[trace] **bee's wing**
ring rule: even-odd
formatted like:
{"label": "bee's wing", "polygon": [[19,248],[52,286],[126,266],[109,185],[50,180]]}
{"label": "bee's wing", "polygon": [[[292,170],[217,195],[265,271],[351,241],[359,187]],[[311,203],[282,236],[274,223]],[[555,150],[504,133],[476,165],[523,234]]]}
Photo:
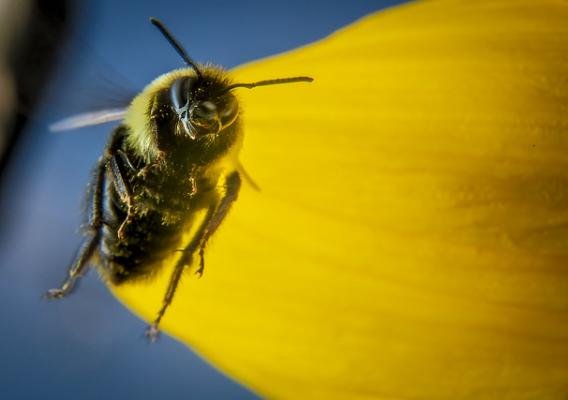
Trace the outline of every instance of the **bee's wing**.
{"label": "bee's wing", "polygon": [[109,122],[120,120],[124,118],[126,114],[126,108],[116,108],[112,109],[108,109],[83,113],[66,118],[49,125],[49,130],[53,132],[57,132],[81,128],[89,126],[97,125]]}

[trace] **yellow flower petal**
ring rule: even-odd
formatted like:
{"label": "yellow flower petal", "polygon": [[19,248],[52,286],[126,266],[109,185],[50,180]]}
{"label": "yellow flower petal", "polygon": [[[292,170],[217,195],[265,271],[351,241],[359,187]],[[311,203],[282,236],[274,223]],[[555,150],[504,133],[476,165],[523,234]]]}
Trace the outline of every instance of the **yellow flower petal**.
{"label": "yellow flower petal", "polygon": [[[266,396],[279,398],[374,399],[567,399],[568,390],[568,2],[555,0],[523,1],[433,1],[411,4],[366,18],[314,45],[235,70],[237,80],[249,81],[282,76],[311,75],[317,80],[312,84],[283,85],[239,92],[245,107],[246,139],[241,161],[263,190],[259,192],[244,184],[239,200],[208,248],[205,275],[200,281],[187,275],[163,322],[163,329],[193,347],[222,370]],[[152,319],[160,306],[169,275],[165,270],[154,282],[113,288],[120,300],[144,318]]]}

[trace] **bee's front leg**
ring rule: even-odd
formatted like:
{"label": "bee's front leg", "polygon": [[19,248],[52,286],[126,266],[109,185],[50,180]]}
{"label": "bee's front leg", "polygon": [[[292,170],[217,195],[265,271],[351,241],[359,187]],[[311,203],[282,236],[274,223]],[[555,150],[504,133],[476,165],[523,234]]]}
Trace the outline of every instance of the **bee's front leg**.
{"label": "bee's front leg", "polygon": [[110,176],[113,184],[121,200],[127,207],[127,213],[126,217],[120,226],[117,232],[118,238],[122,240],[125,236],[126,227],[131,223],[134,218],[136,207],[135,209],[134,198],[130,184],[125,173],[125,168],[134,168],[126,153],[119,148],[121,141],[119,136],[111,142],[107,149],[105,156],[106,161],[105,166],[106,170],[110,172]]}
{"label": "bee's front leg", "polygon": [[139,177],[146,178],[151,169],[158,167],[164,162],[166,157],[166,153],[163,151],[159,151],[157,157],[152,161],[138,171],[137,176]]}
{"label": "bee's front leg", "polygon": [[120,226],[117,233],[119,239],[123,239],[126,227],[133,219],[135,208],[131,187],[127,180],[125,179],[116,155],[112,155],[107,163],[107,167],[111,173],[113,183],[117,191],[122,202],[126,204],[127,210],[127,215],[126,217]]}

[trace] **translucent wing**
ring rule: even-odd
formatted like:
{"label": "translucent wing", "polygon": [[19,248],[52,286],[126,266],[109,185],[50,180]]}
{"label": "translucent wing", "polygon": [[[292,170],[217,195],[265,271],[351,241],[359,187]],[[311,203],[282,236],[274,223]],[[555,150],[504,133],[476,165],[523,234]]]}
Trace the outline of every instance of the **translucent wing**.
{"label": "translucent wing", "polygon": [[54,123],[49,126],[50,131],[57,132],[81,128],[89,126],[97,125],[109,122],[120,120],[124,118],[126,114],[126,108],[115,108],[83,113],[66,118]]}

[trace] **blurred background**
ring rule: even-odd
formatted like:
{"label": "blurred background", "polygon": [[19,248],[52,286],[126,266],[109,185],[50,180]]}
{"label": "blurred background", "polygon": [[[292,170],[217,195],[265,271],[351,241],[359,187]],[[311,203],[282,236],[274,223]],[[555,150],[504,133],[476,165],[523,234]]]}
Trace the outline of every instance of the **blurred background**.
{"label": "blurred background", "polygon": [[[81,202],[91,169],[103,149],[112,124],[57,134],[48,132],[47,126],[58,119],[79,112],[119,104],[159,75],[182,66],[182,60],[148,20],[150,15],[162,19],[195,60],[202,62],[209,61],[229,68],[316,41],[367,14],[404,1],[357,0],[345,1],[316,0],[258,1],[130,1],[99,0],[66,1],[0,0],[0,149],[2,153],[0,168],[0,396],[4,399],[52,398],[63,399],[155,399],[255,399],[254,394],[222,374],[183,345],[163,334],[158,344],[148,345],[142,336],[146,325],[115,300],[93,270],[82,282],[76,293],[65,300],[48,302],[40,298],[47,289],[58,286],[65,276],[68,265],[81,239],[77,231],[82,219]],[[305,75],[311,74],[306,64]]]}

